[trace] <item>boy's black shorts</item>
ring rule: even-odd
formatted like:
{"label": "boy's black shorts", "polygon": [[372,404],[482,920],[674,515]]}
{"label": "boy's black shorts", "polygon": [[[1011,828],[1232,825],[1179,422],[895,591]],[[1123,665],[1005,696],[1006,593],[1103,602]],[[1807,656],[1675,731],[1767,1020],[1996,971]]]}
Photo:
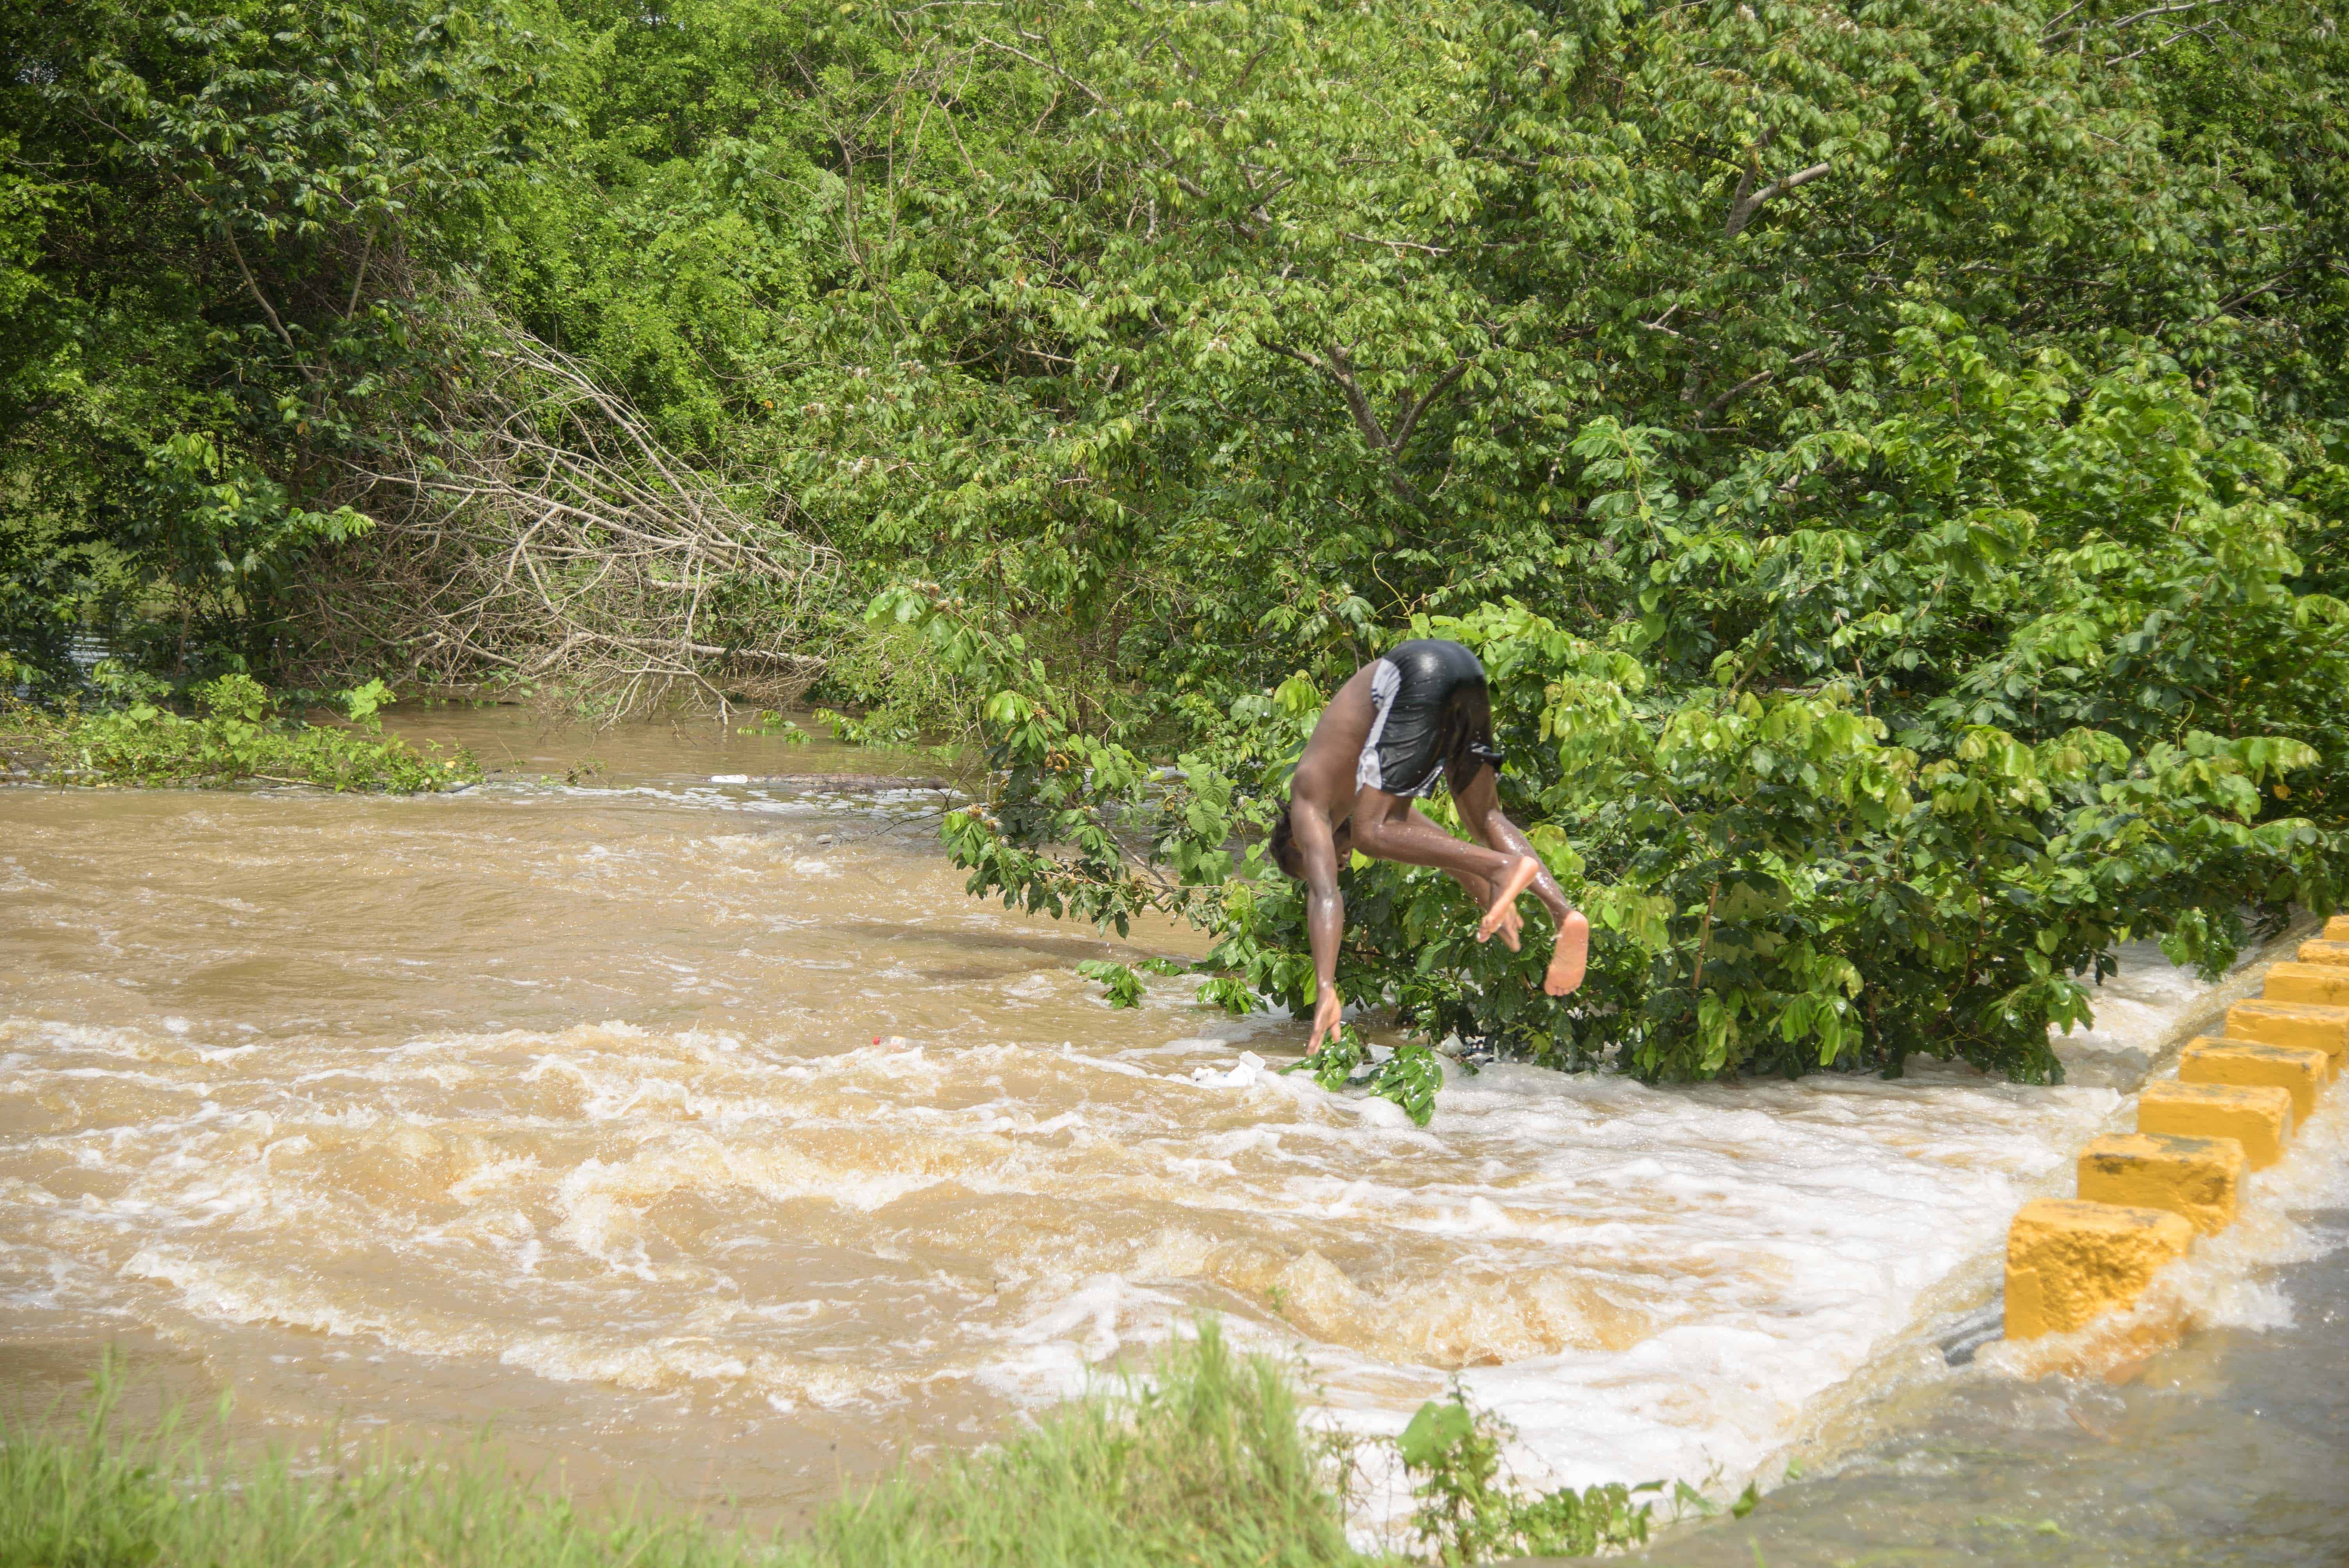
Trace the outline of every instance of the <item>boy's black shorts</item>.
{"label": "boy's black shorts", "polygon": [[1357,784],[1408,798],[1426,797],[1448,773],[1454,794],[1467,784],[1481,763],[1499,764],[1504,754],[1494,745],[1486,677],[1481,663],[1466,646],[1447,640],[1416,639],[1398,645],[1372,666],[1373,721],[1358,762]]}

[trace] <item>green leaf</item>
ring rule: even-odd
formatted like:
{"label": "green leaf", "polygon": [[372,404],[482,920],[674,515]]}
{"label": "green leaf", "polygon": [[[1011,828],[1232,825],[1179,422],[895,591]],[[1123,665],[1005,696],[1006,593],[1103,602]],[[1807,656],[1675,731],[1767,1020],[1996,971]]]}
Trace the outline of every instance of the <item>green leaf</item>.
{"label": "green leaf", "polygon": [[1428,1470],[1439,1466],[1453,1450],[1471,1435],[1474,1427],[1473,1417],[1464,1404],[1457,1401],[1440,1403],[1431,1400],[1420,1406],[1398,1439],[1398,1450],[1406,1466],[1416,1470]]}

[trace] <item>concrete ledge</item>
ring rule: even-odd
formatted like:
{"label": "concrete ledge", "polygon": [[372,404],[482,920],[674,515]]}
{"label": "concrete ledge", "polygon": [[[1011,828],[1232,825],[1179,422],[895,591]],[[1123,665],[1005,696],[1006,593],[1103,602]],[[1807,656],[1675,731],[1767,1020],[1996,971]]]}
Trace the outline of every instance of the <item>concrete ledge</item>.
{"label": "concrete ledge", "polygon": [[[2005,1334],[2015,1341],[2076,1331],[2101,1315],[2133,1306],[2160,1267],[2186,1253],[2196,1234],[2216,1234],[2237,1217],[2245,1173],[2278,1162],[2295,1127],[2313,1114],[2324,1086],[2349,1064],[2349,913],[2329,920],[2321,938],[2297,944],[2298,961],[2271,965],[2261,980],[2264,995],[2227,1007],[2225,1038],[2196,1037],[2180,1052],[2176,1080],[2147,1084],[2138,1097],[2137,1133],[2097,1138],[2078,1157],[2076,1200],[2035,1200],[2018,1212],[2010,1228],[2006,1262]],[[2144,1326],[2132,1319],[2123,1329],[2133,1336]]]}
{"label": "concrete ledge", "polygon": [[2165,1210],[2044,1198],[2026,1204],[2011,1225],[2006,1263],[2005,1332],[2008,1338],[2023,1339],[2079,1329],[2100,1314],[2131,1305],[2159,1268],[2187,1253],[2195,1232],[2186,1220]]}
{"label": "concrete ledge", "polygon": [[2214,1234],[2231,1223],[2236,1215],[2241,1180],[2247,1165],[2244,1145],[2233,1139],[2139,1132],[2103,1136],[2091,1142],[2079,1157],[2077,1195],[2085,1201],[2165,1210],[2187,1220],[2202,1234]]}
{"label": "concrete ledge", "polygon": [[2349,1006],[2349,969],[2330,965],[2286,962],[2270,965],[2265,975],[2261,997],[2267,1001],[2338,1006]]}
{"label": "concrete ledge", "polygon": [[2278,1046],[2316,1048],[2330,1056],[2333,1073],[2340,1069],[2344,1053],[2349,1053],[2349,1007],[2322,1006],[2262,1000],[2250,1000],[2234,1004],[2227,1013],[2225,1029],[2230,1038]]}
{"label": "concrete ledge", "polygon": [[2195,1040],[2180,1056],[2178,1077],[2181,1082],[2282,1087],[2292,1093],[2296,1121],[2304,1122],[2314,1109],[2317,1095],[2331,1075],[2331,1057],[2323,1050],[2205,1038]]}
{"label": "concrete ledge", "polygon": [[2147,1084],[2137,1101],[2137,1128],[2140,1132],[2232,1140],[2240,1143],[2250,1169],[2264,1169],[2281,1159],[2294,1125],[2292,1094],[2284,1088],[2161,1080]]}

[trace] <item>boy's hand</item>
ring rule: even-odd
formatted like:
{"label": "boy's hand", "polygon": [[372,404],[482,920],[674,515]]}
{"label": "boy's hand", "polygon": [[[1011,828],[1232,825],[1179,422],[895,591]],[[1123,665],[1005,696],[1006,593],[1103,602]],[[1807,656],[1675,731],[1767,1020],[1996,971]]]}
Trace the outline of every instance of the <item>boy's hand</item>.
{"label": "boy's hand", "polygon": [[1318,1050],[1323,1040],[1340,1026],[1342,1016],[1342,1000],[1333,985],[1321,987],[1315,1008],[1308,1055]]}

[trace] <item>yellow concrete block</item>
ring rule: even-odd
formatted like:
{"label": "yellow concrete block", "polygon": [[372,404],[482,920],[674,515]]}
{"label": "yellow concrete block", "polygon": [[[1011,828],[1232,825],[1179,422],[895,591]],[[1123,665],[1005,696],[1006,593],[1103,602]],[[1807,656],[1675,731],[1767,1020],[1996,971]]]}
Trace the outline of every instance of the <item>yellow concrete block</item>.
{"label": "yellow concrete block", "polygon": [[2303,965],[2349,966],[2349,941],[2328,939],[2302,942],[2297,950],[2297,960]]}
{"label": "yellow concrete block", "polygon": [[2273,1002],[2308,1004],[2331,1006],[2349,1006],[2349,969],[2329,965],[2286,962],[2270,965],[2263,981],[2262,999]]}
{"label": "yellow concrete block", "polygon": [[2330,941],[2349,942],[2349,915],[2334,915],[2328,919],[2323,934],[2323,939]]}
{"label": "yellow concrete block", "polygon": [[2294,1124],[2291,1091],[2278,1087],[2157,1080],[2146,1086],[2137,1105],[2137,1128],[2140,1132],[2234,1140],[2241,1145],[2250,1169],[2263,1169],[2280,1160]]}
{"label": "yellow concrete block", "polygon": [[2349,1050],[2349,1007],[2332,1007],[2261,1000],[2248,1000],[2231,1005],[2226,1016],[2226,1034],[2230,1038],[2279,1046],[2315,1048],[2324,1052],[2332,1058],[2332,1071],[2337,1075]]}
{"label": "yellow concrete block", "polygon": [[2201,1037],[2181,1052],[2178,1076],[2181,1082],[2275,1086],[2292,1093],[2296,1121],[2304,1122],[2313,1111],[2318,1093],[2330,1075],[2330,1059],[2320,1050]]}
{"label": "yellow concrete block", "polygon": [[2160,1209],[2180,1215],[2203,1234],[2214,1234],[2233,1222],[2246,1162],[2245,1147],[2234,1139],[2140,1133],[2101,1136],[2083,1150],[2078,1165],[2078,1196],[2085,1201]]}
{"label": "yellow concrete block", "polygon": [[2025,1205],[2011,1224],[2006,1264],[2005,1333],[2013,1340],[2077,1330],[2101,1313],[2131,1305],[2159,1268],[2188,1252],[2195,1231],[2186,1220],[2165,1210],[2072,1200],[2036,1200]]}

